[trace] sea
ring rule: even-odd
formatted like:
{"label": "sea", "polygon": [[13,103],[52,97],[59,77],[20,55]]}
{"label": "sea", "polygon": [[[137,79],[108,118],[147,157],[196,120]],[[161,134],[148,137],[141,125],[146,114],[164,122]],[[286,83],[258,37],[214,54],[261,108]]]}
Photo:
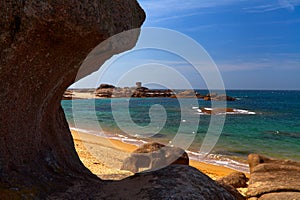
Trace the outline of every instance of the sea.
{"label": "sea", "polygon": [[[238,100],[225,102],[230,111],[216,113],[212,115],[202,112],[203,107],[209,110],[225,105],[217,102],[205,101],[201,99],[181,98],[111,98],[95,99],[63,100],[61,103],[71,130],[77,130],[86,133],[119,140],[123,142],[138,145],[148,142],[154,141],[183,148],[188,152],[190,159],[228,167],[244,172],[248,172],[247,156],[252,153],[256,153],[275,158],[300,161],[300,91],[260,90],[227,90],[226,94]],[[208,94],[207,90],[196,90],[201,94]]]}

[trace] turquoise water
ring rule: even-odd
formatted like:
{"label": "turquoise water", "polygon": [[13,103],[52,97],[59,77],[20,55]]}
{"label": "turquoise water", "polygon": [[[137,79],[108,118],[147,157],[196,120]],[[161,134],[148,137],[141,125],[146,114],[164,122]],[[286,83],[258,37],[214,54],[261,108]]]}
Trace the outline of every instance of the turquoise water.
{"label": "turquoise water", "polygon": [[[185,102],[186,107],[180,107],[180,103],[177,99],[161,98],[150,98],[142,99],[136,98],[128,99],[109,99],[62,101],[62,105],[71,128],[83,130],[89,133],[103,135],[104,132],[110,137],[119,138],[126,142],[139,144],[142,141],[158,141],[167,144],[173,139],[178,132],[180,125],[184,124],[187,128],[180,131],[193,138],[193,143],[188,145],[191,158],[199,159],[198,154],[207,131],[211,116],[199,112],[196,107],[211,107],[211,103],[207,101],[187,99],[179,100]],[[249,153],[258,153],[277,158],[300,161],[300,91],[270,91],[240,90],[228,90],[227,95],[235,97],[239,100],[232,102],[227,102],[227,107],[232,108],[239,109],[238,113],[227,114],[222,132],[217,143],[207,157],[201,158],[208,162],[215,163],[247,171],[246,158]],[[157,127],[158,133],[152,136],[151,135],[127,134],[122,131],[116,123],[112,113],[112,103],[117,106],[113,107],[114,113],[121,118],[124,117],[123,125],[127,126],[128,130],[133,129],[135,125],[146,126],[150,123],[149,110],[153,105],[158,104],[163,106],[166,112],[166,122],[163,127]],[[134,123],[134,125],[125,120],[129,117],[124,114],[129,109],[130,117]],[[197,130],[192,131],[192,126],[198,119]],[[205,94],[208,92],[199,90],[200,93]],[[130,108],[125,107],[128,103]]]}

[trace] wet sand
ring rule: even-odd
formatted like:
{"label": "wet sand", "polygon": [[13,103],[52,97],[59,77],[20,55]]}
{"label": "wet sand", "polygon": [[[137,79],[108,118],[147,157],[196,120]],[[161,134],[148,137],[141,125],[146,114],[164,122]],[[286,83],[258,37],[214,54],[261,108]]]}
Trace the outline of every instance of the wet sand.
{"label": "wet sand", "polygon": [[[73,136],[76,149],[81,160],[85,166],[98,176],[103,179],[112,179],[116,180],[124,178],[133,175],[133,173],[124,170],[120,170],[123,160],[130,155],[131,152],[135,150],[137,146],[125,143],[118,140],[110,139],[80,132],[72,131]],[[217,179],[225,176],[235,171],[235,170],[226,167],[200,162],[194,160],[190,160],[190,165],[196,168],[212,178],[213,179]]]}

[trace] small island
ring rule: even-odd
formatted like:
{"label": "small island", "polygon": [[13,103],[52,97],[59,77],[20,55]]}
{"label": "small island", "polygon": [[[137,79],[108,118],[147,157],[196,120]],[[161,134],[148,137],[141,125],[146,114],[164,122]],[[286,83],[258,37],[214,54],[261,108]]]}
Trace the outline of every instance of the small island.
{"label": "small island", "polygon": [[150,89],[146,87],[142,86],[142,82],[136,82],[136,87],[117,87],[113,85],[109,84],[102,84],[96,89],[69,89],[65,91],[63,98],[65,100],[75,99],[96,98],[195,98],[202,99],[206,101],[234,101],[237,99],[223,94],[219,94],[215,93],[203,95],[198,93],[197,91],[188,89],[189,90],[182,90],[160,89]]}

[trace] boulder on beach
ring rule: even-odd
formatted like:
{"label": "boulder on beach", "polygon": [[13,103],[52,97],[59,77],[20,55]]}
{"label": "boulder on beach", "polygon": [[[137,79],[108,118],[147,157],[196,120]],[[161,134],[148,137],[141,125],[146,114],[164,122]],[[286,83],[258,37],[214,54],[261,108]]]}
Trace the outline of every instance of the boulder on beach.
{"label": "boulder on beach", "polygon": [[241,195],[237,189],[238,188],[247,188],[248,185],[247,184],[248,179],[244,173],[240,172],[233,172],[228,175],[217,180],[215,181],[217,182],[228,191],[233,195],[239,200],[243,200],[246,199],[242,194]]}
{"label": "boulder on beach", "polygon": [[[130,200],[169,199],[184,199],[191,200],[195,199],[200,200],[238,200],[241,198],[238,198],[228,191],[222,186],[198,170],[192,167],[184,165],[171,165],[159,170],[135,174],[135,175],[119,181],[111,181],[107,184],[97,185],[92,182],[85,182],[79,181],[71,187],[68,191],[51,195],[46,199],[75,199],[89,199]],[[95,193],[90,191],[98,191]]]}
{"label": "boulder on beach", "polygon": [[176,147],[171,147],[158,143],[154,142],[152,143],[148,143],[143,145],[134,151],[132,152],[131,156],[125,159],[121,168],[123,170],[127,170],[136,173],[139,171],[139,168],[156,169],[158,169],[166,166],[172,164],[176,164],[189,165],[189,159],[188,155],[183,149]]}
{"label": "boulder on beach", "polygon": [[226,184],[231,186],[235,188],[246,188],[248,186],[247,183],[248,179],[244,173],[240,172],[232,172],[232,173],[222,178],[217,180],[218,182]]}
{"label": "boulder on beach", "polygon": [[246,197],[241,194],[237,189],[232,186],[227,184],[223,182],[216,181],[219,185],[228,191],[231,195],[235,197],[236,200],[246,200]]}
{"label": "boulder on beach", "polygon": [[295,199],[300,199],[300,162],[298,162],[287,160],[280,160],[268,158],[257,154],[249,154],[248,159],[250,170],[250,179],[247,194],[248,198],[263,200],[271,200],[278,199],[282,200]]}
{"label": "boulder on beach", "polygon": [[170,165],[160,170],[136,174],[133,176],[117,182],[114,182],[109,185],[103,187],[103,191],[107,191],[107,195],[100,196],[104,199],[179,199],[220,200],[235,200],[239,199],[229,192],[223,187],[203,173],[192,167],[184,165]]}

